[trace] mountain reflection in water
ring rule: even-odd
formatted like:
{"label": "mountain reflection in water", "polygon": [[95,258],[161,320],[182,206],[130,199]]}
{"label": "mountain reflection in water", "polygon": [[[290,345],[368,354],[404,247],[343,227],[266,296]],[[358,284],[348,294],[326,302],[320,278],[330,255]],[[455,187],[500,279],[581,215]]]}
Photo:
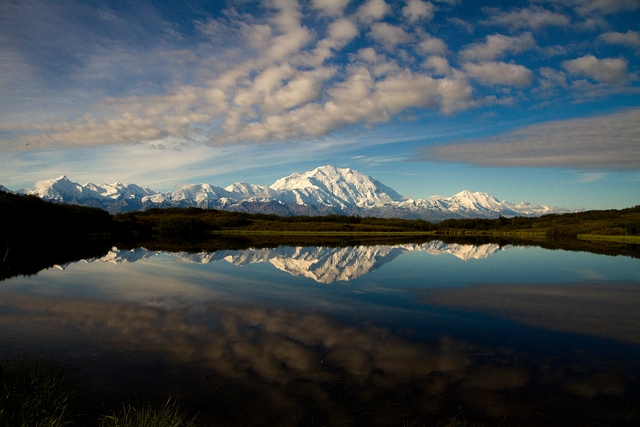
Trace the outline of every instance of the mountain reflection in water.
{"label": "mountain reflection in water", "polygon": [[173,394],[203,426],[277,425],[282,426],[369,426],[445,425],[451,417],[492,426],[639,425],[640,419],[640,263],[639,259],[495,244],[471,245],[434,242],[416,244],[339,247],[291,246],[193,253],[111,249],[106,255],[42,271],[37,275],[16,277],[0,282],[0,346],[4,356],[35,354],[44,361],[68,368],[70,381],[79,386],[90,422],[107,409],[143,398],[158,402]]}
{"label": "mountain reflection in water", "polygon": [[[238,266],[260,263],[269,263],[280,270],[295,276],[303,276],[325,284],[341,281],[350,281],[373,271],[404,253],[419,251],[433,255],[450,254],[462,260],[487,258],[499,251],[512,248],[491,243],[480,245],[445,243],[438,240],[421,244],[354,246],[333,248],[320,246],[306,247],[294,247],[290,246],[262,249],[232,250],[222,250],[214,252],[184,253],[172,253],[178,261],[205,264],[222,260]],[[152,257],[161,253],[139,248],[131,250],[120,250],[114,248],[107,254],[96,261],[116,263],[131,263]],[[56,266],[60,269],[66,268],[68,264]],[[93,262],[97,259],[85,261]]]}

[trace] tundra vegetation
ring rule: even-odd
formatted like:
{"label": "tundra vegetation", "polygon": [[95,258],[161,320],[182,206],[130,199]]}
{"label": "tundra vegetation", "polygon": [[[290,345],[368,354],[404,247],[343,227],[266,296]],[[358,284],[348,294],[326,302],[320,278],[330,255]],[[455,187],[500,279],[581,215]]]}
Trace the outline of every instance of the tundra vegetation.
{"label": "tundra vegetation", "polygon": [[417,219],[413,220],[402,219],[331,215],[327,216],[296,216],[286,217],[273,215],[251,214],[194,208],[180,209],[153,209],[141,212],[133,212],[115,215],[114,222],[125,224],[139,230],[161,235],[174,230],[185,230],[185,234],[200,234],[208,232],[213,234],[266,232],[283,233],[403,233],[438,235],[475,235],[482,236],[495,235],[565,237],[576,237],[580,235],[605,236],[633,236],[628,240],[640,242],[637,238],[640,233],[640,205],[632,208],[617,210],[598,210],[567,214],[552,214],[534,218],[522,217],[487,219],[450,219],[437,223]]}

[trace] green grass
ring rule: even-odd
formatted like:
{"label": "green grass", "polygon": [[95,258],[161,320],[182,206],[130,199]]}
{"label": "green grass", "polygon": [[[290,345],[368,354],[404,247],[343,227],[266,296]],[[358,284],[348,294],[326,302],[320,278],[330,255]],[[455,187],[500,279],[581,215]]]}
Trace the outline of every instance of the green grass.
{"label": "green grass", "polygon": [[548,237],[548,233],[544,231],[511,231],[489,230],[470,230],[448,229],[447,230],[439,231],[432,234],[437,235],[464,236],[490,236],[513,237],[538,237],[543,238]]}
{"label": "green grass", "polygon": [[174,400],[169,398],[156,410],[149,402],[145,402],[136,407],[129,404],[125,404],[120,412],[109,411],[111,412],[98,419],[98,426],[103,427],[190,427],[194,426],[193,420],[187,418],[180,405]]}
{"label": "green grass", "polygon": [[[484,427],[485,424],[468,421],[467,419],[460,419],[454,416],[454,417],[445,418],[437,421],[436,427]],[[403,427],[427,427],[427,424],[420,425],[414,420],[405,420],[403,423]]]}
{"label": "green grass", "polygon": [[39,427],[54,427],[65,426],[73,424],[72,404],[75,398],[75,390],[67,383],[65,374],[57,369],[46,366],[35,360],[5,360],[0,363],[0,426]]}
{"label": "green grass", "polygon": [[640,236],[636,235],[632,236],[628,235],[604,235],[582,234],[578,234],[577,237],[579,240],[600,241],[604,241],[624,243],[640,244]]}
{"label": "green grass", "polygon": [[222,230],[210,231],[209,234],[214,235],[227,235],[231,236],[244,235],[277,235],[300,236],[403,236],[426,235],[436,235],[436,232],[432,231],[337,231],[287,230],[278,231],[274,230],[249,230],[242,229],[238,230]]}

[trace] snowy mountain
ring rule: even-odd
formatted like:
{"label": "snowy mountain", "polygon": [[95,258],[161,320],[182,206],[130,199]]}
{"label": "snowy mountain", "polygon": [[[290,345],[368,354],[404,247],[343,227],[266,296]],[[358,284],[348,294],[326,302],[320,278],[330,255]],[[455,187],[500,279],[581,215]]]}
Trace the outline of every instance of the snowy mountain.
{"label": "snowy mountain", "polygon": [[59,203],[66,203],[103,208],[111,213],[123,212],[142,209],[141,199],[156,193],[148,188],[144,188],[134,184],[124,184],[120,182],[98,185],[91,183],[83,185],[70,181],[65,175],[58,178],[36,182],[38,188],[34,190],[20,189],[18,193],[38,196],[44,200]]}
{"label": "snowy mountain", "polygon": [[97,185],[90,183],[83,185],[70,181],[66,176],[37,183],[38,188],[34,190],[19,190],[20,193],[35,195],[49,201],[99,207],[113,213],[168,207],[196,207],[246,212],[285,215],[322,215],[335,214],[430,220],[439,221],[449,218],[495,218],[499,216],[537,216],[550,213],[566,213],[567,209],[521,203],[517,205],[506,201],[501,201],[486,193],[463,191],[451,197],[432,196],[426,199],[412,199],[404,197],[375,179],[349,168],[338,168],[328,165],[303,173],[295,173],[278,180],[269,187],[241,182],[237,182],[224,188],[206,184],[196,184],[185,186],[172,192],[160,193],[132,184],[119,183]]}
{"label": "snowy mountain", "polygon": [[270,188],[281,192],[283,196],[281,200],[286,203],[302,205],[324,205],[333,207],[344,208],[355,206],[363,208],[382,206],[395,202],[401,201],[403,197],[393,190],[376,180],[357,171],[349,169],[339,169],[332,166],[324,166],[302,174],[296,173],[276,181]]}

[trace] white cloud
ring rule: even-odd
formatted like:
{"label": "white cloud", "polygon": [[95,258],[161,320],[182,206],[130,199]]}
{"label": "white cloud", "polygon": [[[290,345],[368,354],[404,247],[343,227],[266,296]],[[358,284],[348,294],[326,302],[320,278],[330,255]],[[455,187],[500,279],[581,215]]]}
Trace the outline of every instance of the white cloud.
{"label": "white cloud", "polygon": [[377,53],[374,48],[369,47],[358,50],[357,55],[356,54],[357,59],[370,63],[375,64],[379,59],[379,57]]}
{"label": "white cloud", "polygon": [[266,57],[272,61],[286,60],[289,55],[297,54],[306,45],[312,40],[312,35],[306,28],[299,26],[278,36],[274,37],[272,42],[268,49]]}
{"label": "white cloud", "polygon": [[387,15],[391,13],[391,9],[389,5],[383,0],[369,0],[359,8],[356,14],[360,20],[370,23],[371,22],[380,20]]}
{"label": "white cloud", "polygon": [[640,109],[636,109],[603,116],[550,122],[530,126],[492,138],[473,142],[425,147],[421,159],[429,161],[441,161],[466,163],[488,167],[553,167],[583,170],[640,170]]}
{"label": "white cloud", "polygon": [[608,32],[600,35],[599,39],[611,44],[621,44],[630,46],[636,48],[640,48],[640,32],[630,30],[625,33],[615,32]]}
{"label": "white cloud", "polygon": [[467,46],[460,52],[460,56],[466,60],[492,60],[503,56],[507,53],[517,54],[535,47],[535,41],[530,33],[524,33],[516,37],[506,36],[501,34],[489,35],[484,43],[475,43]]}
{"label": "white cloud", "polygon": [[587,15],[597,13],[609,14],[616,13],[623,11],[633,11],[640,8],[640,0],[569,0],[579,13],[583,15]]}
{"label": "white cloud", "polygon": [[271,99],[267,100],[264,105],[264,110],[267,114],[282,113],[288,110],[305,104],[313,100],[317,99],[323,82],[333,75],[333,70],[329,68],[325,68],[306,72],[300,72],[283,87],[274,93]]}
{"label": "white cloud", "polygon": [[592,55],[587,55],[573,60],[562,61],[562,67],[569,72],[575,75],[591,78],[599,82],[615,84],[621,84],[629,79],[628,70],[628,64],[626,59],[616,58],[611,58],[599,59]]}
{"label": "white cloud", "polygon": [[396,26],[385,23],[376,23],[372,25],[371,30],[367,35],[387,48],[388,50],[392,50],[396,45],[410,42],[414,39],[410,34],[406,33],[401,27]]}
{"label": "white cloud", "polygon": [[484,84],[491,85],[502,85],[518,87],[524,87],[530,85],[533,79],[533,75],[531,71],[525,67],[517,64],[500,62],[486,62],[478,64],[472,63],[468,63],[464,65],[464,69],[469,76]]}
{"label": "white cloud", "polygon": [[581,172],[579,173],[578,174],[578,178],[574,181],[577,183],[590,183],[598,181],[602,179],[606,176],[606,173],[602,172]]}
{"label": "white cloud", "polygon": [[340,46],[354,38],[358,35],[358,30],[355,24],[347,19],[342,19],[334,21],[330,25],[328,31],[331,40],[336,40],[336,46]]}
{"label": "white cloud", "polygon": [[273,30],[271,26],[266,24],[257,24],[253,25],[243,25],[243,34],[244,38],[248,41],[250,46],[256,49],[260,49],[266,47],[270,42],[273,35]]}
{"label": "white cloud", "polygon": [[322,102],[309,102],[289,111],[263,117],[261,121],[238,122],[232,133],[226,134],[225,141],[245,141],[273,139],[282,140],[298,137],[317,137],[351,124],[384,122],[405,109],[414,107],[438,109],[448,113],[468,108],[472,105],[472,89],[463,77],[459,75],[441,79],[435,79],[424,74],[414,73],[388,64],[378,63],[377,68],[386,65],[389,72],[379,79],[367,68],[363,66],[350,67],[348,76],[344,81],[337,83],[326,90],[326,99]]}
{"label": "white cloud", "polygon": [[565,26],[570,24],[570,20],[565,15],[555,12],[550,11],[540,7],[530,7],[508,12],[504,12],[498,9],[487,9],[492,15],[489,20],[482,22],[486,25],[501,25],[506,26],[512,29],[531,29],[536,30],[546,26]]}
{"label": "white cloud", "polygon": [[566,76],[565,72],[556,70],[548,67],[542,67],[539,71],[542,78],[539,81],[539,90],[545,92],[549,95],[558,87],[565,88],[569,87]]}
{"label": "white cloud", "polygon": [[409,0],[405,6],[402,10],[403,16],[407,19],[409,23],[414,23],[420,20],[425,20],[427,21],[432,19],[434,15],[436,8],[431,2],[425,2],[421,0]]}
{"label": "white cloud", "polygon": [[342,16],[344,12],[344,8],[349,4],[350,0],[312,0],[312,7],[321,10],[325,14],[331,16]]}
{"label": "white cloud", "polygon": [[441,39],[433,36],[425,32],[422,36],[422,40],[418,43],[417,48],[419,52],[425,54],[440,55],[442,56],[448,53],[448,48],[445,42]]}
{"label": "white cloud", "polygon": [[453,17],[449,19],[449,23],[450,22],[463,29],[469,34],[473,34],[475,30],[475,28],[473,24],[467,21],[461,19],[457,17]]}
{"label": "white cloud", "polygon": [[137,143],[141,141],[163,138],[166,134],[153,119],[141,117],[131,114],[126,114],[120,117],[109,119],[104,121],[88,116],[72,123],[64,123],[45,125],[10,124],[0,126],[0,129],[18,129],[26,131],[26,135],[11,141],[2,141],[2,147],[4,151],[11,151],[23,149],[40,149],[52,146],[61,147],[88,146],[97,146],[111,144],[115,141],[119,143]]}
{"label": "white cloud", "polygon": [[447,59],[443,57],[439,56],[429,56],[423,65],[426,68],[434,71],[438,75],[443,75],[445,76],[450,74],[452,70]]}
{"label": "white cloud", "polygon": [[322,66],[323,63],[334,55],[334,51],[338,51],[348,44],[352,40],[359,35],[357,26],[347,18],[341,18],[332,22],[327,28],[328,37],[318,42],[314,50],[308,56],[305,60],[306,65],[316,67]]}

